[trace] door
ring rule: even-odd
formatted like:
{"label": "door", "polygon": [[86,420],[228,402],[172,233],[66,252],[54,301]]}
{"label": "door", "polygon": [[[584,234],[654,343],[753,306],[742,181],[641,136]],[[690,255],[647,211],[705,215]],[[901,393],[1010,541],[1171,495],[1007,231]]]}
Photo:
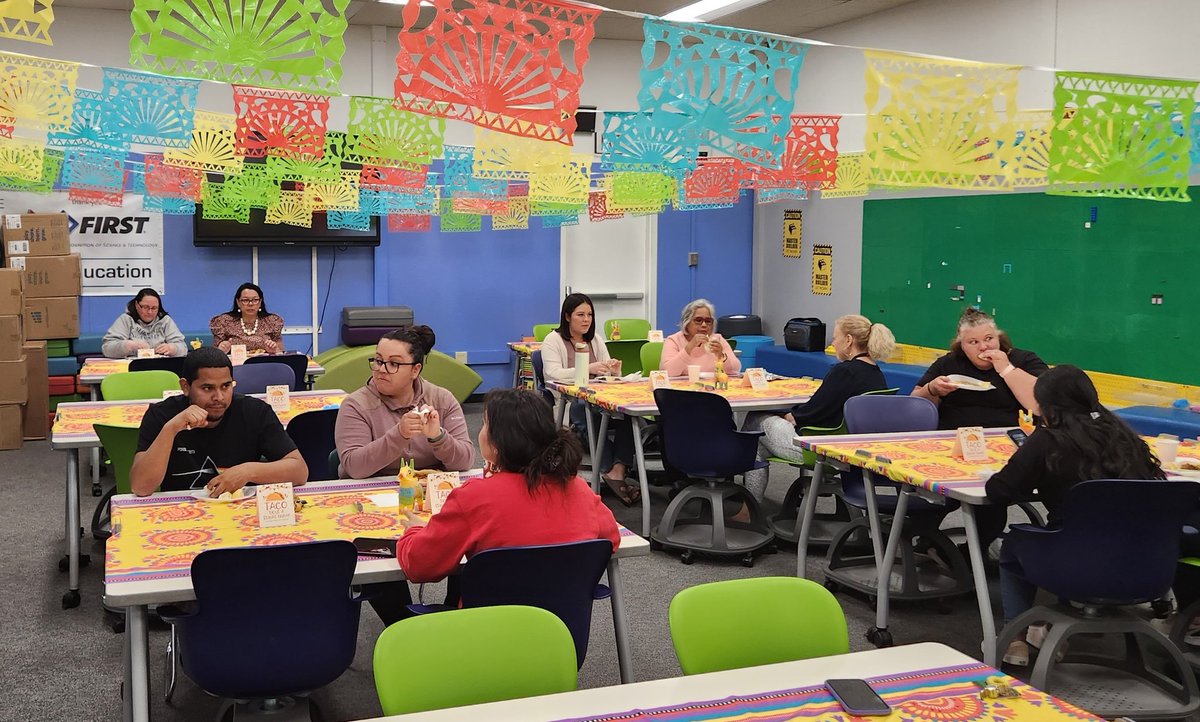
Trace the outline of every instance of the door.
{"label": "door", "polygon": [[563,227],[561,238],[561,283],[564,295],[574,292],[583,292],[593,299],[598,326],[601,330],[603,322],[612,318],[638,318],[650,320],[652,327],[656,309],[655,293],[657,260],[657,217],[653,215],[615,219],[601,222],[582,222],[578,225]]}

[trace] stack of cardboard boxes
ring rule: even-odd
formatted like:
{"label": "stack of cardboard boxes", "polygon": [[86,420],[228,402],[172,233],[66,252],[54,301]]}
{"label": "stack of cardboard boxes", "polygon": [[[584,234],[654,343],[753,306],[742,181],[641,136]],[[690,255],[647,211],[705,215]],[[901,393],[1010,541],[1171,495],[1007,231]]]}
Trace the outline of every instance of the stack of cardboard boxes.
{"label": "stack of cardboard boxes", "polygon": [[70,252],[68,220],[66,214],[7,215],[3,216],[2,233],[5,269],[0,269],[0,449],[20,448],[22,439],[45,439],[48,432],[49,384],[46,340],[77,338],[79,331],[79,299],[81,291],[81,256]]}

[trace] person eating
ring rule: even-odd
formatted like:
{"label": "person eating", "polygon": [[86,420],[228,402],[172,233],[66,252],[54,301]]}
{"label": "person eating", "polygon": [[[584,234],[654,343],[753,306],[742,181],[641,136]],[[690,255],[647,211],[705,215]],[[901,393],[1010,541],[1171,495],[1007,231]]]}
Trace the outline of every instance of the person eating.
{"label": "person eating", "polygon": [[702,373],[714,371],[718,359],[724,362],[724,371],[731,375],[741,371],[740,362],[726,340],[715,331],[716,318],[714,304],[703,298],[688,303],[681,312],[680,331],[669,336],[664,341],[659,367],[668,372],[668,376],[677,377],[688,375],[688,366],[697,365]]}

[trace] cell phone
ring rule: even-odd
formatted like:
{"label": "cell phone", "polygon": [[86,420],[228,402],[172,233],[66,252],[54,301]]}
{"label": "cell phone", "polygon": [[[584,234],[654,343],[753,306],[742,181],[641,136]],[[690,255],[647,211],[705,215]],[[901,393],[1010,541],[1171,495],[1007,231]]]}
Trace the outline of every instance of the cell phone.
{"label": "cell phone", "polygon": [[396,539],[359,537],[352,540],[360,556],[361,555],[384,557],[396,557]]}
{"label": "cell phone", "polygon": [[846,712],[853,715],[868,716],[884,716],[891,713],[891,708],[863,679],[827,679],[825,685]]}
{"label": "cell phone", "polygon": [[1027,439],[1027,434],[1022,430],[1018,428],[1008,429],[1006,433],[1017,447],[1020,448]]}

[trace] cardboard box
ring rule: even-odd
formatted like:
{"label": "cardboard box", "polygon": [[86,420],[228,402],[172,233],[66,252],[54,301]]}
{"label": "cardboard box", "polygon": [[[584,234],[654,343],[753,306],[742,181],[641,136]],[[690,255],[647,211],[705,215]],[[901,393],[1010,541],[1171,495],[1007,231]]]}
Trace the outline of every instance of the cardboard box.
{"label": "cardboard box", "polygon": [[2,237],[5,257],[20,256],[43,256],[64,255],[70,253],[70,245],[68,219],[65,213],[5,215],[2,226]]}
{"label": "cardboard box", "polygon": [[21,268],[24,272],[24,295],[26,299],[72,296],[81,295],[81,263],[79,253],[60,256],[41,256],[15,257],[7,259],[8,268]]}
{"label": "cardboard box", "polygon": [[54,298],[34,298],[26,300],[24,316],[24,332],[26,340],[38,340],[76,338],[79,334],[79,296],[74,296]]}
{"label": "cardboard box", "polygon": [[45,341],[30,341],[23,344],[28,393],[28,400],[22,408],[23,422],[23,435],[25,440],[42,439],[47,438],[49,430],[48,418],[49,414],[48,356]]}
{"label": "cardboard box", "polygon": [[23,431],[21,412],[21,407],[16,405],[5,405],[0,407],[0,450],[11,450],[20,449],[22,445]]}
{"label": "cardboard box", "polygon": [[[0,362],[0,404],[25,404],[28,398],[28,391],[24,355],[19,360]],[[18,416],[20,412],[18,408]]]}
{"label": "cardboard box", "polygon": [[23,289],[24,273],[20,270],[0,268],[0,315],[20,315],[24,313]]}
{"label": "cardboard box", "polygon": [[21,355],[21,347],[24,342],[22,316],[0,316],[0,361],[9,361],[18,360]]}

